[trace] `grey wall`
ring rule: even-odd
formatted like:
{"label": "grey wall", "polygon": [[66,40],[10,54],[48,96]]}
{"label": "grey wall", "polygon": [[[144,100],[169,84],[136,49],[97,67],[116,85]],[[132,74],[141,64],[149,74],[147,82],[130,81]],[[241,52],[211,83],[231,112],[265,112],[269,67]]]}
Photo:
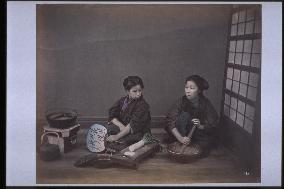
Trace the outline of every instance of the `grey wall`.
{"label": "grey wall", "polygon": [[230,7],[226,5],[37,5],[37,118],[43,118],[46,109],[61,107],[71,107],[77,109],[82,116],[106,117],[108,108],[124,93],[122,82],[127,75],[138,75],[142,77],[145,85],[144,96],[150,105],[152,116],[162,116],[166,114],[170,106],[179,96],[183,95],[185,77],[192,74],[199,74],[208,79],[210,87],[206,94],[219,112],[221,102],[223,74],[224,70],[227,35]]}

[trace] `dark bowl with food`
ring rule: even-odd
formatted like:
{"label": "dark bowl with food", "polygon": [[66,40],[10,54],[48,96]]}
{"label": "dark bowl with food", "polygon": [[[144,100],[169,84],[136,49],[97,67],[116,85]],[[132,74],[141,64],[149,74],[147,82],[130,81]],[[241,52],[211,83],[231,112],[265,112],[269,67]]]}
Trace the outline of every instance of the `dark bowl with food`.
{"label": "dark bowl with food", "polygon": [[48,123],[50,127],[55,128],[64,129],[69,128],[76,125],[77,123],[77,117],[78,115],[76,110],[70,109],[55,109],[53,110],[48,110],[46,113],[46,118]]}

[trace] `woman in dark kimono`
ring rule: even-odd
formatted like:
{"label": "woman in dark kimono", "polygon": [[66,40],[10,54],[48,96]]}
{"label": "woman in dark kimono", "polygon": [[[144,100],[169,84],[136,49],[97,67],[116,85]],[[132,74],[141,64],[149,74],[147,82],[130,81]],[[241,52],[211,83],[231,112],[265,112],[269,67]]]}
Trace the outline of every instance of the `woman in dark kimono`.
{"label": "woman in dark kimono", "polygon": [[[119,99],[109,110],[109,123],[106,127],[110,135],[107,139],[109,146],[120,150],[128,146],[141,140],[146,132],[150,132],[150,125],[151,119],[149,107],[148,103],[143,99],[142,91],[144,87],[142,79],[137,76],[129,76],[124,80],[123,85],[127,95]],[[122,145],[112,145],[117,144],[117,140]]]}
{"label": "woman in dark kimono", "polygon": [[[187,78],[185,82],[185,95],[179,98],[173,106],[169,112],[167,116],[167,122],[165,130],[167,131],[170,137],[170,142],[178,141],[182,144],[194,144],[198,148],[197,150],[200,156],[206,156],[209,152],[211,146],[216,138],[216,130],[218,123],[218,115],[216,111],[211,103],[208,98],[203,95],[203,91],[209,88],[208,82],[203,78],[198,75],[192,75]],[[198,127],[197,128],[194,133],[191,139],[187,137],[194,124]]]}
{"label": "woman in dark kimono", "polygon": [[[109,150],[115,152],[120,151],[128,146],[141,140],[146,132],[150,132],[150,124],[151,120],[149,107],[148,103],[144,99],[142,93],[144,86],[143,82],[141,78],[137,76],[129,76],[123,81],[123,85],[127,95],[122,97],[113,104],[109,110],[109,120],[107,124],[102,126],[107,129],[107,135],[105,143],[106,150]],[[93,147],[91,142],[90,145],[87,144],[87,147],[92,151]],[[97,128],[101,125],[95,124],[91,127]],[[88,138],[87,141],[88,144]]]}
{"label": "woman in dark kimono", "polygon": [[102,154],[117,153],[131,145],[138,142],[143,138],[144,134],[150,134],[150,125],[151,119],[149,107],[148,103],[144,99],[142,93],[144,86],[143,82],[141,78],[137,76],[129,76],[123,81],[123,85],[127,95],[122,97],[113,104],[109,110],[109,118],[108,122],[104,125],[97,124],[93,124],[88,131],[86,141],[88,149],[93,153],[85,155],[79,159],[74,163],[74,166],[79,167],[83,167],[88,165],[107,166],[107,167],[111,165],[111,161],[106,160],[105,164],[102,162],[96,163],[98,158],[97,154]]}

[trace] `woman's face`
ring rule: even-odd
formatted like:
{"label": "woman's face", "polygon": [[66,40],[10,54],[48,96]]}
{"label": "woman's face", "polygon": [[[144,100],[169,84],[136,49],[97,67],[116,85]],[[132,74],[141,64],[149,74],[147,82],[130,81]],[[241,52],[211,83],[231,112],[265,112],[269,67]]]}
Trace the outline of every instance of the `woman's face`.
{"label": "woman's face", "polygon": [[134,99],[139,99],[137,98],[141,97],[142,93],[142,87],[139,85],[137,85],[133,87],[128,91],[127,92],[127,93],[129,97],[129,98]]}
{"label": "woman's face", "polygon": [[196,82],[191,81],[187,81],[185,85],[185,94],[187,98],[187,99],[191,100],[196,98],[197,97],[198,97],[200,90],[199,92],[198,86],[194,83]]}

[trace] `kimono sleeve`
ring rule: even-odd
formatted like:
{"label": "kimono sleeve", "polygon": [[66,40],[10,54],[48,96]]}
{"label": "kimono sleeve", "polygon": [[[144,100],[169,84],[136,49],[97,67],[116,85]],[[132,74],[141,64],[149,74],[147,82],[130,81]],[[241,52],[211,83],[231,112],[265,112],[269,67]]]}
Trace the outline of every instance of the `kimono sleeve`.
{"label": "kimono sleeve", "polygon": [[181,111],[181,101],[182,103],[181,99],[178,99],[175,103],[171,108],[166,117],[166,126],[165,130],[169,132],[175,127],[176,127],[176,122]]}
{"label": "kimono sleeve", "polygon": [[145,103],[142,103],[141,105],[140,103],[134,111],[132,115],[132,117],[130,121],[131,133],[134,134],[140,132],[142,132],[145,128],[143,127],[147,127],[149,122],[150,122],[150,114],[149,105]]}
{"label": "kimono sleeve", "polygon": [[121,108],[121,101],[124,99],[122,98],[120,99],[113,104],[109,110],[109,121],[110,121],[114,118],[118,118],[120,114]]}

